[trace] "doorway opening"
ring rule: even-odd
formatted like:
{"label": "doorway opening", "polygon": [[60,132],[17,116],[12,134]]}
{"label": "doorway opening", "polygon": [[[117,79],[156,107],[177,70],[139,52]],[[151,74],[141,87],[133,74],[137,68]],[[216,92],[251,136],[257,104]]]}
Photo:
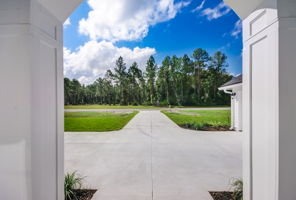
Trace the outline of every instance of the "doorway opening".
{"label": "doorway opening", "polygon": [[[65,171],[70,173],[76,171],[83,177],[87,188],[99,189],[92,198],[103,199],[211,199],[210,191],[216,192],[228,190],[232,179],[242,177],[241,134],[230,130],[231,126],[230,95],[217,89],[237,75],[225,70],[238,62],[233,58],[229,64],[227,57],[235,57],[228,49],[233,46],[239,49],[241,26],[239,19],[233,18],[233,22],[227,33],[217,33],[221,40],[230,40],[224,46],[207,48],[197,41],[186,51],[179,52],[172,47],[187,40],[178,38],[183,31],[176,33],[176,28],[183,29],[180,24],[175,27],[172,21],[178,21],[178,15],[182,15],[181,21],[189,15],[194,15],[196,20],[202,21],[208,29],[215,20],[221,20],[222,16],[234,17],[232,12],[221,0],[211,4],[202,0],[198,5],[183,1],[171,1],[167,4],[157,0],[155,6],[139,5],[135,2],[117,1],[111,7],[109,2],[96,2],[91,0],[81,5],[65,23],[65,97]],[[162,54],[158,52],[158,48],[145,45],[151,32],[156,32],[159,24],[161,31],[161,38],[154,37],[154,41],[165,40],[168,35],[178,35],[170,40],[166,48],[172,48],[173,53],[166,51]],[[80,41],[72,43],[67,39],[78,26]],[[99,12],[115,6],[113,14]],[[155,14],[151,16],[150,9],[156,9]],[[133,18],[140,19],[139,25]],[[206,42],[213,44],[210,39]],[[77,20],[82,15],[81,19]]]}

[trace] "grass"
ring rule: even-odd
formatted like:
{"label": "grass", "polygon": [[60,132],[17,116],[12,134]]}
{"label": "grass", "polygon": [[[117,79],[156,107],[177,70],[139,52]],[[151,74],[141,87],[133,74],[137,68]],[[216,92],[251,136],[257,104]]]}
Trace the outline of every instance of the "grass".
{"label": "grass", "polygon": [[162,114],[163,113],[167,116],[173,121],[180,126],[186,128],[198,130],[228,130],[230,127],[230,110],[189,110],[185,111],[174,112],[168,111],[162,111]]}
{"label": "grass", "polygon": [[[67,105],[63,108],[68,109],[162,109],[169,108],[169,107],[151,106],[141,106],[143,105],[136,106],[132,106],[112,105]],[[170,108],[200,108],[209,107],[211,106],[173,106]],[[218,106],[221,107],[226,107],[224,106]]]}
{"label": "grass", "polygon": [[122,129],[138,112],[136,110],[135,112],[129,113],[119,113],[97,112],[65,112],[65,119],[64,117],[65,125],[65,131],[68,132],[94,132],[113,131]]}

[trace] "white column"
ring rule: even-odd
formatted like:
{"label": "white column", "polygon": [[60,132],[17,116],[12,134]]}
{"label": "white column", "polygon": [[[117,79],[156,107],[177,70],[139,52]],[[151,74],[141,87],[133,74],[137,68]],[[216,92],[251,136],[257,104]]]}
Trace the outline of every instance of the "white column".
{"label": "white column", "polygon": [[34,0],[0,0],[0,7],[0,106],[0,178],[0,199],[13,200],[52,200],[56,199],[63,200],[63,94],[62,23],[52,15],[43,7]]}
{"label": "white column", "polygon": [[230,99],[231,97],[231,129],[234,129],[236,127],[234,126],[235,120],[235,105],[234,98],[231,94]]}
{"label": "white column", "polygon": [[241,131],[243,130],[242,127],[242,107],[243,103],[242,96],[242,86],[240,86],[237,90],[236,95],[238,106],[237,115],[238,113],[238,129],[236,130]]}
{"label": "white column", "polygon": [[244,37],[243,64],[243,100],[244,104],[243,109],[244,155],[244,168],[245,200],[292,200],[296,199],[296,194],[295,190],[296,182],[296,80],[296,2],[285,0],[266,0],[250,15],[243,21]]}

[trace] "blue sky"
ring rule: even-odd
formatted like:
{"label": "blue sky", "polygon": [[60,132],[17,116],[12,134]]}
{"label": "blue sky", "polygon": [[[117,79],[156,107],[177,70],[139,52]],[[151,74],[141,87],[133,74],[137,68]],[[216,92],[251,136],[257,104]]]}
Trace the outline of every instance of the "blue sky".
{"label": "blue sky", "polygon": [[129,66],[133,61],[137,61],[143,70],[147,58],[152,54],[155,58],[159,65],[166,55],[172,56],[174,55],[181,56],[185,54],[191,55],[194,49],[199,48],[204,48],[211,54],[219,50],[225,53],[228,57],[229,66],[228,71],[235,75],[241,73],[241,56],[242,46],[241,23],[236,14],[220,0],[112,0],[88,0],[81,4],[65,23],[64,28],[64,50],[65,76],[71,78],[75,78],[86,84],[92,83],[97,77],[103,76],[107,69],[112,69],[115,61],[118,56],[123,56]]}

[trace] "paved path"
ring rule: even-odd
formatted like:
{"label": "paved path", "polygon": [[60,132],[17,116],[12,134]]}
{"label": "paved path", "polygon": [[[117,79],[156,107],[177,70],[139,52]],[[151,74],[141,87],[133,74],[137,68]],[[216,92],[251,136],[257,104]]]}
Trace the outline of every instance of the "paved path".
{"label": "paved path", "polygon": [[142,111],[122,130],[117,132],[99,133],[66,133],[65,140],[65,165],[66,171],[73,171],[78,170],[82,175],[86,177],[85,181],[86,185],[92,188],[100,188],[95,196],[94,200],[210,200],[211,198],[207,191],[212,190],[229,190],[229,180],[233,177],[241,177],[242,170],[241,149],[241,134],[232,132],[228,133],[200,132],[182,129],[177,126],[165,116],[158,111]]}

